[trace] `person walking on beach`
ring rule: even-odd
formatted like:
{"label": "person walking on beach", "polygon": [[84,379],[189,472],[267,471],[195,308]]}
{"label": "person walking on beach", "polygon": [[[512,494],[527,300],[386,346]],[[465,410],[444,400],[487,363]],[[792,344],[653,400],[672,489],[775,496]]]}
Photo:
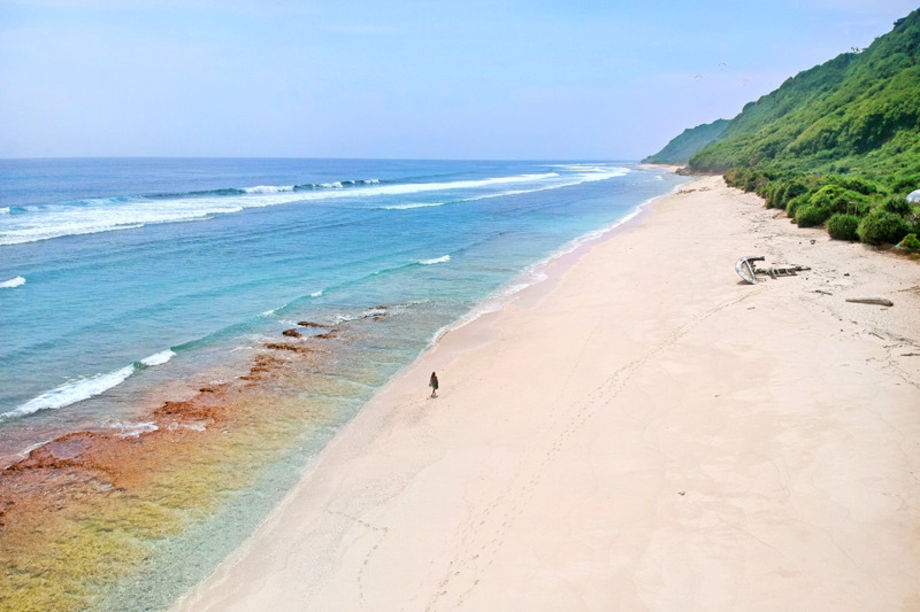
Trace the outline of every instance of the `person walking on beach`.
{"label": "person walking on beach", "polygon": [[437,390],[439,385],[437,376],[435,372],[432,372],[431,377],[430,375],[429,385],[432,389],[431,398],[437,398]]}

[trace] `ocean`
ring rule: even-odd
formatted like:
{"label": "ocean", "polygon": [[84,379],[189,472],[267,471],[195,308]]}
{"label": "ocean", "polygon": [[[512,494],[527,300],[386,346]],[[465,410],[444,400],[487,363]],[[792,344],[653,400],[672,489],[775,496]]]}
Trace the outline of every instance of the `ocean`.
{"label": "ocean", "polygon": [[[206,441],[214,423],[238,435],[232,445],[198,441],[171,477],[130,487],[131,499],[105,492],[105,511],[122,517],[108,546],[126,549],[124,569],[111,578],[98,578],[110,569],[103,561],[88,562],[82,571],[92,585],[76,605],[159,609],[204,575],[252,530],[318,452],[388,378],[412,361],[445,330],[474,319],[520,289],[541,280],[540,264],[633,214],[643,202],[673,190],[684,178],[627,162],[461,161],[288,159],[57,159],[49,160],[0,160],[0,468],[19,462],[36,449],[73,432],[94,432],[100,436],[55,457],[77,457],[98,440],[156,443],[168,420],[157,407],[220,388],[222,415],[174,421],[169,426]],[[62,518],[57,535],[77,532],[100,538],[75,515]],[[124,527],[125,508],[143,502],[147,518]],[[197,493],[178,500],[176,491],[191,486]]]}

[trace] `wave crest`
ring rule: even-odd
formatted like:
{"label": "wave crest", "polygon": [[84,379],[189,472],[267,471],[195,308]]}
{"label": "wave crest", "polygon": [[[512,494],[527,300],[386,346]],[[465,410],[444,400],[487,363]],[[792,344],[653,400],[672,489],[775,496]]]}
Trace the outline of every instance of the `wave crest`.
{"label": "wave crest", "polygon": [[[570,178],[556,172],[528,173],[506,176],[431,182],[399,182],[368,179],[301,185],[259,185],[242,189],[235,188],[180,194],[155,194],[150,196],[109,198],[48,205],[20,214],[4,214],[0,234],[0,246],[19,244],[62,237],[138,228],[152,224],[206,220],[215,215],[237,213],[245,209],[266,207],[291,203],[346,198],[374,198],[382,196],[397,196],[426,192],[477,189],[524,183],[521,189],[502,193],[488,193],[468,198],[464,201],[551,189],[611,178],[631,172],[627,168],[584,165],[567,168],[574,173]],[[444,205],[440,203],[391,205],[386,208],[399,210]]]}
{"label": "wave crest", "polygon": [[0,288],[13,288],[18,287],[26,283],[26,278],[21,276],[16,277],[0,283]]}
{"label": "wave crest", "polygon": [[437,258],[418,260],[417,263],[423,265],[431,265],[441,263],[445,263],[451,260],[451,256],[449,254]]}
{"label": "wave crest", "polygon": [[177,354],[170,349],[166,349],[166,350],[153,354],[141,360],[140,363],[148,367],[160,365],[164,364],[171,360]]}
{"label": "wave crest", "polygon": [[445,202],[434,202],[432,203],[413,203],[397,205],[383,206],[380,207],[381,210],[406,210],[431,207],[437,207],[445,205]]}
{"label": "wave crest", "polygon": [[58,409],[90,398],[100,394],[122,383],[135,372],[136,366],[132,364],[118,370],[72,381],[59,386],[38,396],[14,409],[0,415],[0,420],[16,417],[26,416],[47,409]]}
{"label": "wave crest", "polygon": [[296,190],[294,185],[279,186],[261,185],[244,188],[242,191],[247,194],[258,194],[275,193],[290,192]]}

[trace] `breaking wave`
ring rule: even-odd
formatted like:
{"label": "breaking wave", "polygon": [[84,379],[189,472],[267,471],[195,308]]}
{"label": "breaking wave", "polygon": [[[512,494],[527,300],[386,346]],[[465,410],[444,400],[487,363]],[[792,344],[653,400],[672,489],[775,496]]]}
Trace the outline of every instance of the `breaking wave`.
{"label": "breaking wave", "polygon": [[21,276],[16,277],[0,283],[0,288],[13,288],[18,287],[26,283],[26,278]]}
{"label": "breaking wave", "polygon": [[141,360],[140,363],[147,367],[161,365],[166,363],[176,356],[175,352],[169,349],[153,354]]}
{"label": "breaking wave", "polygon": [[445,205],[445,202],[434,202],[432,203],[413,203],[396,205],[382,206],[379,209],[386,210],[407,210],[420,208],[437,207]]}
{"label": "breaking wave", "polygon": [[243,189],[242,191],[247,194],[277,193],[294,191],[296,186],[292,185],[282,186],[272,186],[260,185],[258,186],[248,187]]}
{"label": "breaking wave", "polygon": [[445,263],[451,260],[451,255],[445,255],[440,257],[430,259],[418,260],[417,263],[423,265],[431,265],[441,263]]}
{"label": "breaking wave", "polygon": [[[469,197],[465,201],[564,187],[621,176],[629,172],[627,168],[592,166],[572,166],[579,169],[571,176],[561,177],[558,172],[531,173],[487,178],[432,182],[383,182],[378,179],[343,180],[317,184],[293,185],[263,185],[176,194],[155,194],[144,196],[88,199],[70,203],[39,206],[14,215],[4,214],[0,226],[0,246],[19,244],[62,237],[138,228],[153,224],[206,220],[216,215],[237,213],[244,210],[298,202],[413,194],[425,192],[470,189],[525,183],[535,185],[520,189]],[[445,202],[389,205],[379,207],[396,210],[440,206]]]}
{"label": "breaking wave", "polygon": [[0,414],[0,420],[25,416],[47,409],[54,410],[85,400],[100,394],[122,383],[135,372],[136,366],[132,364],[117,370],[87,378],[83,378],[63,384],[32,399],[11,411]]}

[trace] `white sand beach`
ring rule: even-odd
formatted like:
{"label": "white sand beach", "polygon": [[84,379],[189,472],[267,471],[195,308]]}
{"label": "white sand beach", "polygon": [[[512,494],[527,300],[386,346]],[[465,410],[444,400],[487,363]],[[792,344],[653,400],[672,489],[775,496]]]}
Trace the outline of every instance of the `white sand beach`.
{"label": "white sand beach", "polygon": [[[617,231],[547,266],[548,280],[518,294],[507,306],[451,333],[387,384],[325,450],[295,488],[242,547],[173,607],[177,610],[375,610],[920,610],[920,264],[857,244],[831,241],[823,230],[799,230],[780,212],[764,209],[758,197],[725,187],[721,177],[706,177],[687,184]],[[754,286],[741,283],[733,264],[742,255],[765,255],[768,265],[801,264],[812,270]],[[892,308],[844,301],[864,296],[893,300]],[[439,373],[439,399],[428,399],[430,372]]]}

